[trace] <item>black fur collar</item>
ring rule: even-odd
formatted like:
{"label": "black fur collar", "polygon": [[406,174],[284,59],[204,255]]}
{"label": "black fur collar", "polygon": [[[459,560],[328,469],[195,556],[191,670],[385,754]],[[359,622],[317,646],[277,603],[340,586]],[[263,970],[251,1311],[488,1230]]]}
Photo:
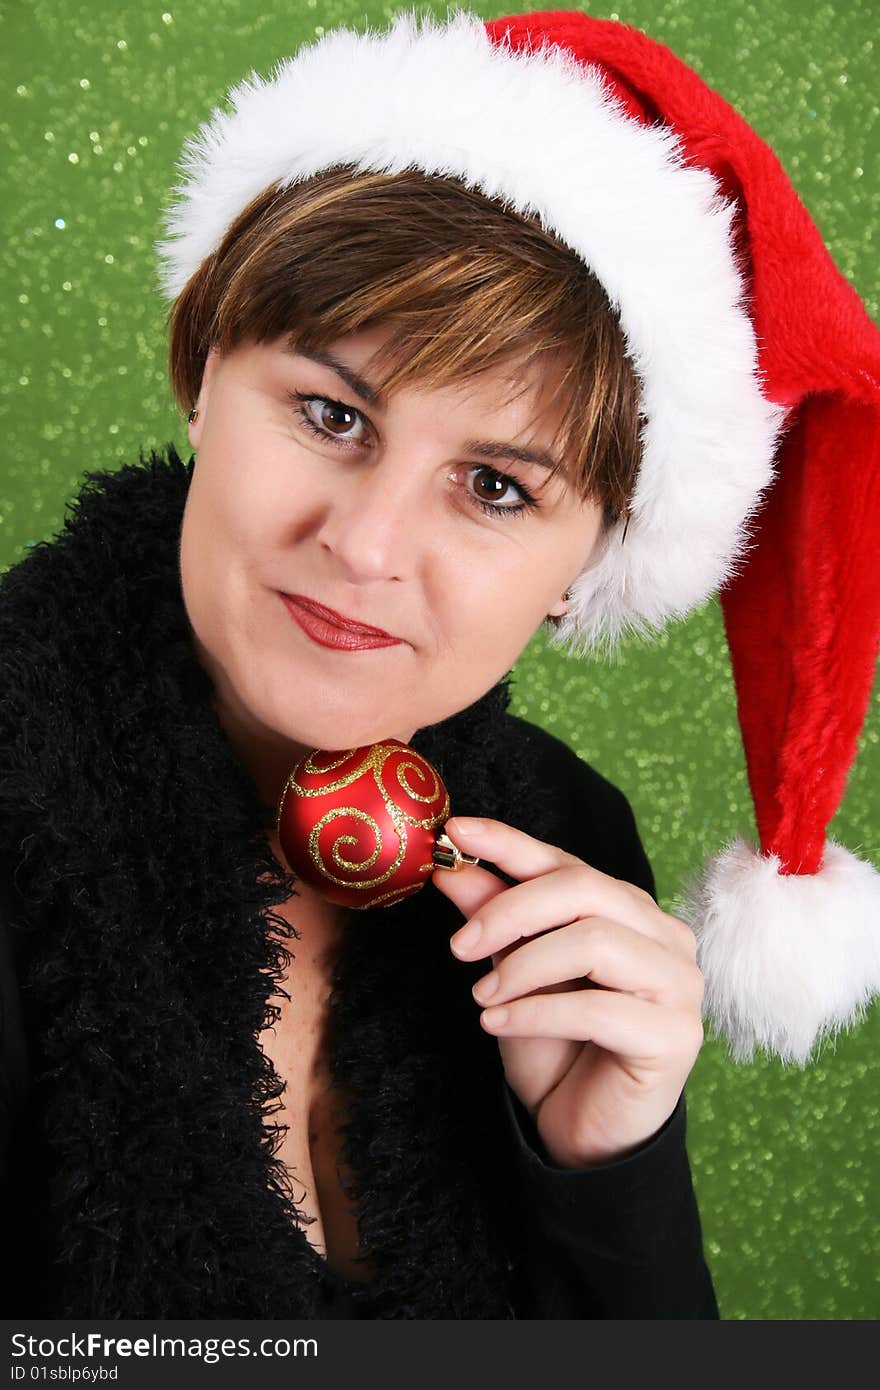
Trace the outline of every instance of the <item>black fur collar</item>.
{"label": "black fur collar", "polygon": [[[267,848],[273,810],[262,805],[215,718],[209,680],[195,657],[179,587],[178,536],[192,468],[170,447],[114,472],[90,472],[61,533],[7,572],[0,588],[0,751],[7,761],[0,782],[0,855],[15,872],[15,916],[26,1030],[33,1050],[33,1251],[49,1317],[314,1317],[323,1263],[293,1221],[270,1128],[281,1084],[256,1042],[286,950],[272,944],[266,925],[285,926],[269,909],[294,890]],[[357,1175],[361,1230],[379,1268],[370,1316],[384,1318],[510,1318],[509,1283],[517,1256],[497,1042],[480,1028],[469,986],[482,970],[453,960],[447,941],[462,917],[430,884],[394,908],[353,914],[334,982],[334,1077],[353,1097],[345,1157]],[[517,821],[529,776],[518,760],[506,677],[470,708],[415,735],[411,744],[439,766],[456,811]],[[529,808],[540,835],[540,808]]]}

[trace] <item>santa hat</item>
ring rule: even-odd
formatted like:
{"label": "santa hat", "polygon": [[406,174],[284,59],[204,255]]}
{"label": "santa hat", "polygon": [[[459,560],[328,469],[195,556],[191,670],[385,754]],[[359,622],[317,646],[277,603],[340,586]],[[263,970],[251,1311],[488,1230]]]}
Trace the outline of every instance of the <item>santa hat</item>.
{"label": "santa hat", "polygon": [[803,1065],[819,1040],[854,1022],[880,986],[880,872],[826,835],[827,826],[841,800],[869,699],[880,635],[880,335],[832,258],[774,153],[731,106],[665,46],[624,24],[565,10],[486,21],[457,8],[442,22],[401,12],[385,31],[334,29],[275,67],[267,81],[254,72],[187,144],[159,252],[165,296],[174,299],[248,202],[271,184],[288,185],[339,163],[391,174],[413,166],[430,175],[455,177],[541,223],[590,266],[616,309],[641,388],[642,456],[625,538],[612,529],[600,559],[572,585],[572,603],[552,640],[576,654],[615,646],[627,632],[646,636],[720,593],[760,846],[735,838],[688,884],[673,910],[693,927],[706,985],[704,1011],[741,1062],[757,1047]]}

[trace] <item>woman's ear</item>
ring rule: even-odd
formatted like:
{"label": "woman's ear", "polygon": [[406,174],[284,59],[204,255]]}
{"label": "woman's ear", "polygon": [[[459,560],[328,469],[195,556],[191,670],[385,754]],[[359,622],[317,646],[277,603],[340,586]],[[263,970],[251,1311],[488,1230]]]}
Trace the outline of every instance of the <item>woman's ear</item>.
{"label": "woman's ear", "polygon": [[555,605],[548,610],[547,617],[561,617],[568,611],[568,590]]}
{"label": "woman's ear", "polygon": [[211,391],[211,380],[220,356],[217,346],[212,346],[209,351],[204,368],[198,397],[194,407],[194,415],[188,425],[188,437],[190,445],[194,450],[199,448]]}

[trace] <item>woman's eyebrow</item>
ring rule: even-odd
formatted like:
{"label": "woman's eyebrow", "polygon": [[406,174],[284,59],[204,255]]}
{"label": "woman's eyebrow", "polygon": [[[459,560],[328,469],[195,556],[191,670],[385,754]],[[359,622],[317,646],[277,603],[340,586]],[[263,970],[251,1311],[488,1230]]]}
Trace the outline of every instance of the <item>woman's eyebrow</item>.
{"label": "woman's eyebrow", "polygon": [[328,351],[318,348],[308,348],[285,346],[283,352],[295,356],[300,356],[331,369],[347,384],[352,391],[368,403],[382,404],[381,395],[352,369]]}
{"label": "woman's eyebrow", "polygon": [[529,449],[509,443],[490,441],[469,441],[465,444],[464,452],[477,454],[485,458],[501,460],[507,459],[534,464],[549,470],[556,470],[559,466],[556,460],[546,451]]}
{"label": "woman's eyebrow", "polygon": [[[382,404],[381,395],[349,366],[324,349],[313,347],[309,348],[285,346],[284,352],[294,356],[299,355],[317,364],[326,366],[337,374],[357,396],[369,404]],[[552,471],[560,466],[547,451],[529,449],[522,446],[495,441],[474,441],[465,443],[464,452],[474,453],[486,458],[498,460],[510,459],[528,464],[534,464]]]}

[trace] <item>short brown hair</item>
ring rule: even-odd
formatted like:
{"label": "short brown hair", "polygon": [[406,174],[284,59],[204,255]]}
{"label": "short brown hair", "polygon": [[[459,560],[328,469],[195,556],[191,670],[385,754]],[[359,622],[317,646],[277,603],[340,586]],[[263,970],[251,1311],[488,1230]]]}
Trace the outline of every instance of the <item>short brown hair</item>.
{"label": "short brown hair", "polygon": [[242,342],[263,342],[287,334],[291,345],[319,347],[365,328],[392,325],[392,333],[370,366],[391,371],[377,386],[381,393],[415,381],[428,388],[466,381],[486,370],[510,365],[512,385],[541,354],[550,353],[568,367],[558,385],[567,403],[560,426],[561,463],[582,498],[602,503],[606,529],[627,511],[640,460],[639,382],[625,350],[623,331],[602,286],[582,260],[543,229],[538,218],[523,216],[456,179],[407,170],[396,174],[360,172],[352,165],[339,165],[285,188],[270,185],[239,214],[216,249],[193,275],[169,311],[169,368],[172,391],[185,412],[197,399],[209,347],[228,352]]}

